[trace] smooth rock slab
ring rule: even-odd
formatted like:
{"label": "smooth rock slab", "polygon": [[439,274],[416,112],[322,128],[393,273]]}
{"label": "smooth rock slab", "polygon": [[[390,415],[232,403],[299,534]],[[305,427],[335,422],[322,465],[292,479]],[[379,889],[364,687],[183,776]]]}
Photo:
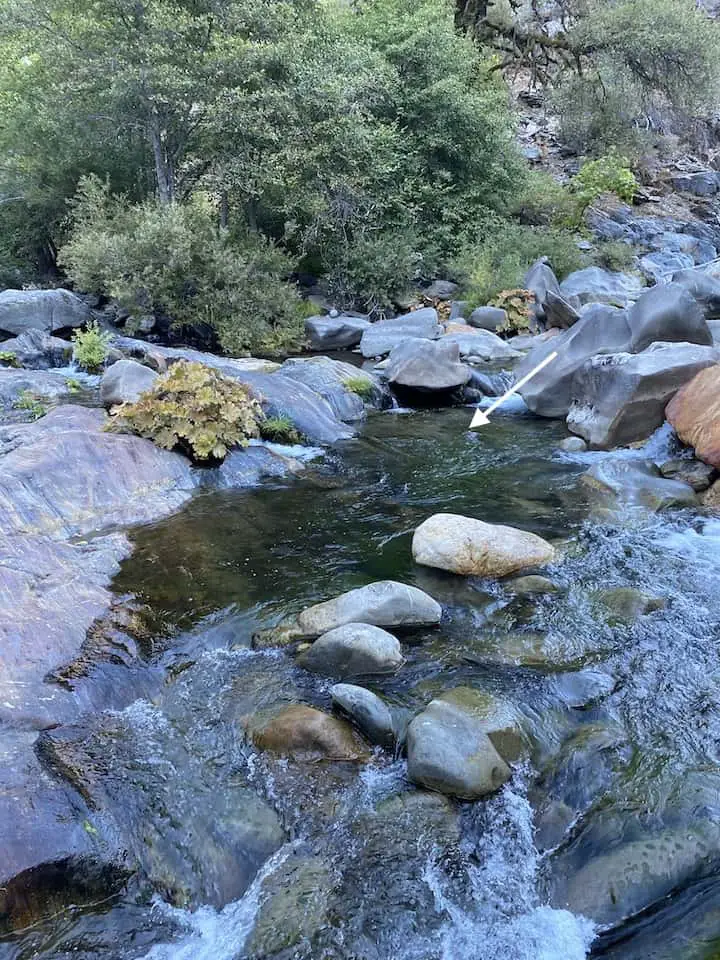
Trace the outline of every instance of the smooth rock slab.
{"label": "smooth rock slab", "polygon": [[142,394],[151,389],[158,377],[157,373],[150,368],[133,360],[125,359],[115,363],[104,373],[101,383],[101,400],[107,408],[124,403],[134,403]]}
{"label": "smooth rock slab", "polygon": [[629,274],[605,270],[599,267],[589,267],[570,274],[560,285],[560,292],[566,300],[577,296],[581,304],[602,303],[624,306],[636,299],[644,287],[639,279]]}
{"label": "smooth rock slab", "polygon": [[56,289],[54,290],[30,290],[26,291],[6,290],[0,293],[0,332],[10,336],[18,336],[30,330],[39,330],[49,334],[59,331],[83,326],[92,319],[91,311],[83,301],[67,290]]}
{"label": "smooth rock slab", "polygon": [[442,608],[435,600],[418,588],[394,581],[386,580],[369,584],[308,608],[297,616],[284,621],[277,627],[257,634],[253,639],[256,647],[287,644],[300,639],[312,639],[347,623],[362,623],[384,627],[407,627],[430,626],[439,623],[442,615]]}
{"label": "smooth rock slab", "polygon": [[5,341],[0,344],[0,351],[15,354],[18,365],[24,368],[42,370],[65,366],[71,359],[73,349],[71,343],[57,337],[53,337],[40,330],[32,329],[17,337]]}
{"label": "smooth rock slab", "polygon": [[504,525],[492,524],[460,515],[442,513],[431,516],[415,530],[412,543],[412,551],[414,562],[466,576],[501,577],[523,570],[552,562],[556,555],[553,547],[537,535]]}
{"label": "smooth rock slab", "polygon": [[715,348],[687,343],[675,344],[655,343],[640,354],[621,353],[592,358],[576,373],[572,387],[574,398],[567,417],[567,427],[586,441],[591,449],[606,449],[646,439],[664,422],[666,406],[679,389],[701,370],[719,363],[720,352]]}
{"label": "smooth rock slab", "polygon": [[416,338],[418,339],[433,340],[439,338],[444,330],[438,322],[437,311],[433,308],[424,308],[395,318],[375,322],[363,334],[360,344],[361,352],[366,359],[388,355],[392,349],[405,340]]}
{"label": "smooth rock slab", "polygon": [[397,740],[396,726],[391,711],[382,699],[370,690],[353,684],[341,683],[333,686],[330,691],[334,705],[348,715],[371,744],[375,744],[388,749],[393,749]]}
{"label": "smooth rock slab", "polygon": [[22,398],[26,394],[38,399],[41,403],[46,400],[51,401],[67,397],[70,392],[66,378],[58,373],[41,370],[28,370],[0,367],[0,408],[5,412],[12,410]]}
{"label": "smooth rock slab", "polygon": [[393,635],[378,627],[361,623],[347,623],[320,636],[298,659],[299,665],[312,672],[344,679],[367,675],[390,673],[397,671],[404,661],[399,642]]}
{"label": "smooth rock slab", "polygon": [[416,784],[444,794],[468,800],[475,800],[497,791],[511,777],[511,770],[496,750],[484,729],[482,721],[461,706],[441,700],[433,700],[409,725],[407,734],[408,776]]}
{"label": "smooth rock slab", "polygon": [[[372,375],[348,363],[328,357],[312,357],[308,358],[292,358],[285,361],[278,372],[282,376],[299,381],[313,390],[325,399],[338,419],[344,422],[351,422],[361,419],[365,414],[365,406],[366,402],[372,406],[381,407],[384,395],[383,389]],[[361,384],[364,388],[362,396],[349,388],[348,384]]]}
{"label": "smooth rock slab", "polygon": [[438,341],[439,344],[454,343],[458,345],[460,357],[473,361],[483,361],[515,359],[523,355],[488,329],[474,329],[466,332],[449,332]]}
{"label": "smooth rock slab", "polygon": [[711,466],[720,467],[720,365],[711,366],[699,373],[677,393],[667,407],[666,414],[668,420],[674,428],[682,442],[694,448],[697,457]]}

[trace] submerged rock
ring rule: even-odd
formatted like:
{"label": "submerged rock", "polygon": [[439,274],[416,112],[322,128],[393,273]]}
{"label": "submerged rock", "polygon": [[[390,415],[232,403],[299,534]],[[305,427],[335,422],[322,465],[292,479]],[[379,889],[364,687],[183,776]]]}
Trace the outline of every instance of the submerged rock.
{"label": "submerged rock", "polygon": [[417,784],[447,795],[469,800],[477,799],[497,791],[511,776],[511,770],[493,745],[481,719],[463,705],[436,698],[412,720],[407,731],[408,777]]}
{"label": "submerged rock", "polygon": [[158,377],[157,373],[148,367],[133,360],[125,359],[113,364],[103,375],[100,389],[102,402],[107,408],[124,403],[135,403],[144,392],[150,390]]}
{"label": "submerged rock", "polygon": [[451,514],[436,514],[424,521],[415,531],[412,543],[412,551],[415,562],[466,576],[502,577],[520,570],[550,563],[556,557],[553,547],[537,535],[499,524],[488,524],[477,519]]}
{"label": "submerged rock", "polygon": [[508,589],[512,590],[517,596],[528,596],[557,593],[559,588],[549,578],[537,575],[528,575],[511,580],[507,584]]}
{"label": "submerged rock", "polygon": [[679,458],[663,462],[659,467],[661,474],[667,479],[679,480],[690,485],[697,492],[702,492],[710,487],[717,473],[715,468],[701,461],[693,459],[689,460]]}
{"label": "submerged rock", "polygon": [[622,508],[642,507],[655,511],[676,507],[698,506],[698,501],[694,491],[688,484],[663,478],[659,470],[651,461],[630,459],[608,459],[596,464],[582,476],[581,480],[595,502],[604,509],[615,510]]}
{"label": "submerged rock", "polygon": [[576,374],[572,384],[573,401],[567,417],[568,428],[582,437],[592,449],[606,449],[647,439],[665,420],[665,408],[680,387],[701,370],[718,362],[720,354],[715,348],[687,343],[654,343],[640,354],[619,353],[590,359]]}
{"label": "submerged rock", "polygon": [[378,745],[386,749],[394,749],[397,738],[396,724],[389,708],[381,698],[368,689],[352,684],[341,683],[333,686],[330,691],[334,705],[348,715],[371,744]]}
{"label": "submerged rock", "polygon": [[0,332],[10,336],[19,336],[31,330],[38,330],[49,334],[83,326],[92,319],[91,311],[83,301],[69,291],[62,289],[52,290],[7,290],[0,292]]}
{"label": "submerged rock", "polygon": [[720,363],[699,373],[676,394],[667,407],[666,416],[682,442],[694,448],[696,457],[716,468],[720,468]]}
{"label": "submerged rock", "polygon": [[435,340],[442,335],[443,329],[438,320],[437,311],[433,308],[425,308],[394,318],[375,322],[363,332],[360,344],[361,352],[366,359],[388,355],[394,347],[406,340],[411,339]]}
{"label": "submerged rock", "polygon": [[367,748],[349,724],[314,708],[301,704],[295,704],[285,708],[265,723],[251,721],[249,733],[254,745],[261,750],[301,760],[361,761],[367,758]]}
{"label": "submerged rock", "polygon": [[588,448],[587,443],[580,437],[577,436],[573,437],[568,437],[562,440],[558,445],[560,449],[566,452],[585,452]]}
{"label": "submerged rock", "polygon": [[404,661],[398,640],[388,632],[378,627],[362,623],[347,623],[321,635],[298,659],[299,665],[312,672],[342,678],[350,678],[367,675],[390,673],[397,671]]}
{"label": "submerged rock", "polygon": [[254,646],[261,647],[286,644],[299,639],[312,639],[347,623],[362,623],[385,627],[406,627],[429,626],[439,623],[443,612],[441,606],[427,594],[415,587],[389,580],[376,582],[350,591],[330,600],[315,605],[305,610],[296,617],[283,621],[278,627],[262,632],[254,637]]}
{"label": "submerged rock", "polygon": [[639,617],[664,608],[667,602],[663,599],[651,596],[631,587],[618,587],[596,592],[593,597],[593,604],[600,617],[611,626],[626,625],[632,625]]}

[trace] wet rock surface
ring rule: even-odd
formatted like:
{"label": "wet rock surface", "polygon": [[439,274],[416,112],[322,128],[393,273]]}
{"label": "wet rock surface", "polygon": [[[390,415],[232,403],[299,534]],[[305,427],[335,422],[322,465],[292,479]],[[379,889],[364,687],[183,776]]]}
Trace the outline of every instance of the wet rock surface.
{"label": "wet rock surface", "polygon": [[91,311],[83,301],[67,290],[57,289],[53,290],[5,290],[0,293],[0,331],[7,336],[19,336],[31,330],[38,330],[50,334],[83,326],[92,319]]}
{"label": "wet rock surface", "polygon": [[709,465],[717,468],[720,464],[720,365],[715,365],[699,373],[676,394],[670,402],[666,411],[667,419],[675,429],[681,441],[694,448],[696,456]]}

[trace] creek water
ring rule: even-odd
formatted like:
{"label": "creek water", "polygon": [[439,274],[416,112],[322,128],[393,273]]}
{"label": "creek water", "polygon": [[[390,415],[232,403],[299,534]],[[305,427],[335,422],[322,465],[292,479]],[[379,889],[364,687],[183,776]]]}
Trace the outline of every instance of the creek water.
{"label": "creek water", "polygon": [[[145,692],[96,723],[94,748],[112,774],[113,815],[135,839],[145,871],[109,902],[65,912],[0,944],[3,960],[79,958],[111,960],[234,960],[249,956],[336,960],[578,960],[591,955],[621,960],[709,960],[720,955],[720,521],[697,510],[594,521],[578,478],[600,454],[565,455],[556,451],[565,427],[512,409],[475,434],[467,430],[472,410],[444,410],[373,414],[355,438],[290,481],[254,490],[198,495],[179,516],[132,532],[135,548],[113,588],[140,601],[151,642],[144,652]],[[369,764],[300,764],[259,755],[240,737],[238,719],[282,701],[330,707],[330,682],[295,667],[291,651],[252,651],[251,634],[312,603],[380,578],[414,583],[438,599],[446,610],[441,626],[402,637],[406,663],[396,675],[367,683],[400,713],[414,713],[438,692],[464,684],[504,695],[520,710],[532,750],[499,794],[476,804],[457,804],[411,787],[403,758],[377,752]],[[519,598],[503,583],[457,578],[412,564],[411,530],[439,510],[530,529],[562,546],[561,560],[548,571],[557,593]],[[257,835],[272,832],[264,810],[278,818],[282,833],[270,856],[261,855]],[[654,597],[663,606],[641,616],[630,610],[635,590]],[[635,456],[663,456],[669,437],[663,431]]]}

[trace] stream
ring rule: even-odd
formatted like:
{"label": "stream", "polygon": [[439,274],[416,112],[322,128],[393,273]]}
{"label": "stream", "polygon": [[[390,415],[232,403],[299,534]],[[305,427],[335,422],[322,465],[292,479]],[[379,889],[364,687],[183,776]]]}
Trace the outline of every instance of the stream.
{"label": "stream", "polygon": [[[366,960],[709,960],[720,955],[720,520],[694,510],[638,515],[615,522],[594,520],[578,477],[601,456],[665,457],[671,438],[662,430],[639,452],[567,454],[558,451],[565,424],[534,418],[515,405],[477,433],[468,432],[469,408],[371,414],[357,438],[344,443],[294,478],[252,490],[197,495],[179,515],[130,532],[135,548],[114,583],[114,591],[137,602],[148,642],[130,667],[108,662],[87,680],[87,705],[115,700],[115,707],[90,719],[82,733],[83,776],[107,801],[87,829],[105,827],[109,810],[144,868],[108,901],[70,910],[0,941],[1,960],[237,960],[248,957]],[[532,750],[500,793],[474,804],[458,803],[411,786],[403,759],[378,750],[368,764],[291,762],[259,754],[241,737],[240,720],[280,702],[304,702],[329,711],[331,681],[295,667],[290,650],[251,650],[252,633],[321,600],[381,578],[413,583],[443,603],[442,625],[401,637],[406,662],[398,673],[366,684],[407,717],[449,687],[468,686],[501,694],[519,709]],[[502,582],[459,578],[413,564],[409,545],[414,527],[437,511],[458,513],[528,529],[561,546],[561,560],[547,571],[557,592],[520,597]],[[654,598],[651,612],[637,613],[639,595]]]}

